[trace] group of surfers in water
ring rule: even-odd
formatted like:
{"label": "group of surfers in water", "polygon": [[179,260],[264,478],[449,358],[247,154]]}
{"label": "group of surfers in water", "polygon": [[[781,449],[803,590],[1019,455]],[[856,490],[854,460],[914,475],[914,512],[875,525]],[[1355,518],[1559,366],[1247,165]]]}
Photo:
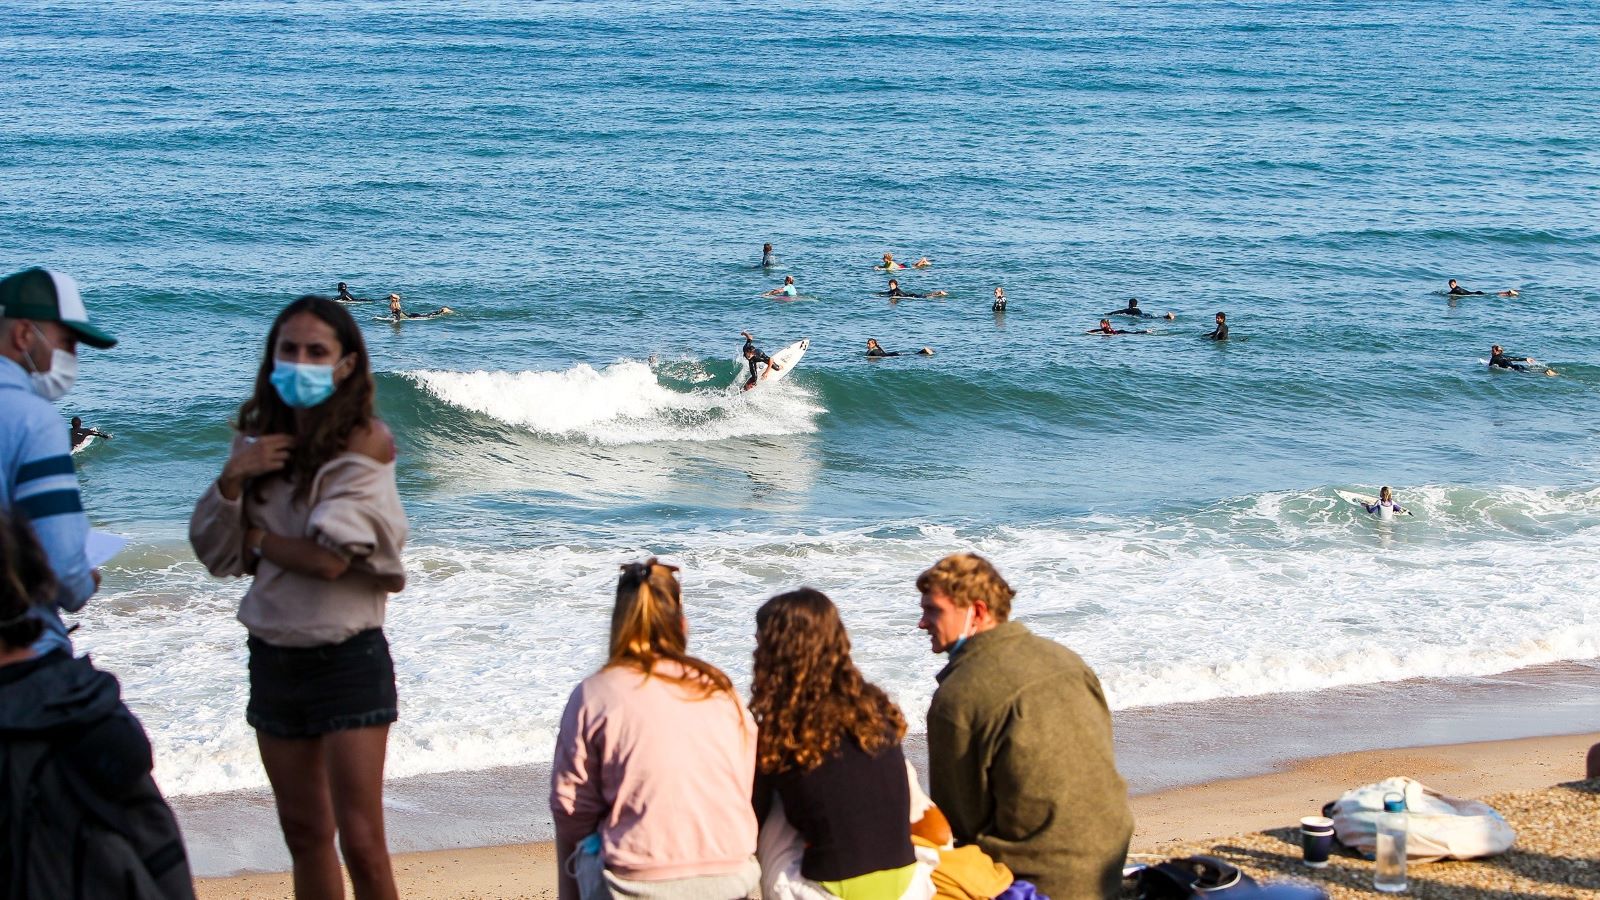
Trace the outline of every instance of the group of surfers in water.
{"label": "group of surfers in water", "polygon": [[[396,322],[412,319],[428,319],[449,314],[454,314],[455,310],[447,306],[442,306],[432,312],[416,313],[407,312],[403,309],[401,295],[397,292],[391,292],[386,298],[389,308],[389,318]],[[350,304],[375,302],[371,299],[353,296],[343,281],[337,283],[337,294],[334,299],[341,303]]]}
{"label": "group of surfers in water", "polygon": [[[1139,319],[1152,319],[1157,317],[1140,307],[1138,298],[1128,298],[1125,307],[1104,314],[1097,326],[1086,331],[1086,335],[1116,336],[1155,334],[1149,329],[1132,330],[1113,326],[1111,317],[1118,316]],[[1555,370],[1544,367],[1531,357],[1514,357],[1506,355],[1499,345],[1494,345],[1488,365],[1492,368],[1527,372],[1542,367],[1545,375],[1555,376]],[[890,278],[887,289],[875,292],[876,296],[887,296],[893,302],[903,299],[920,299],[948,297],[948,291],[938,290],[921,293],[907,291],[901,288],[898,279]],[[895,260],[892,253],[885,252],[881,264],[874,266],[875,271],[894,272],[910,269],[924,269],[932,266],[932,260],[925,255],[908,265]],[[1230,338],[1226,312],[1216,312],[1214,320],[1216,326],[1201,337],[1214,341],[1226,341]],[[762,296],[792,298],[799,296],[794,277],[786,274],[782,286],[765,292]],[[1449,297],[1485,296],[1488,292],[1464,288],[1456,279],[1449,279],[1446,292]],[[772,243],[764,243],[762,251],[762,268],[768,269],[778,265]],[[996,312],[1004,312],[1008,305],[1003,287],[995,287],[991,309]],[[874,340],[869,340],[867,356],[871,358],[901,355],[886,351]],[[1516,297],[1520,295],[1514,288],[1494,292],[1499,297]],[[1160,317],[1174,322],[1176,315],[1169,311]],[[931,348],[922,348],[919,355],[932,355]],[[753,378],[746,388],[755,386]]]}

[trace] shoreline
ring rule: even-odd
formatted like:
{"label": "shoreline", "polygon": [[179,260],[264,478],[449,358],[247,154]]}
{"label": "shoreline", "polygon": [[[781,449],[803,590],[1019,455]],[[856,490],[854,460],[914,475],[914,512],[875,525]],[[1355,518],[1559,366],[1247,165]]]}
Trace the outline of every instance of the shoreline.
{"label": "shoreline", "polygon": [[[1468,797],[1541,788],[1582,778],[1587,747],[1600,741],[1600,730],[1575,734],[1361,751],[1304,759],[1269,773],[1167,789],[1132,798],[1136,830],[1129,852],[1164,856],[1163,847],[1291,826],[1349,788],[1395,774],[1406,774],[1446,793]],[[402,895],[423,900],[462,900],[484,898],[507,900],[544,900],[555,897],[556,872],[553,843],[544,841],[395,854],[393,860]],[[289,897],[293,893],[287,873],[254,873],[196,880],[201,900]]]}
{"label": "shoreline", "polygon": [[[1118,766],[1134,797],[1284,771],[1304,760],[1404,746],[1450,745],[1546,736],[1600,728],[1600,660],[1530,668],[1481,678],[1422,680],[1114,711]],[[390,779],[385,786],[386,825],[391,852],[399,854],[454,848],[531,844],[553,838],[546,802],[548,763]],[[202,877],[283,870],[289,866],[269,793],[261,790],[169,798],[184,830],[193,872]],[[927,778],[924,736],[911,734],[906,739],[906,755]]]}

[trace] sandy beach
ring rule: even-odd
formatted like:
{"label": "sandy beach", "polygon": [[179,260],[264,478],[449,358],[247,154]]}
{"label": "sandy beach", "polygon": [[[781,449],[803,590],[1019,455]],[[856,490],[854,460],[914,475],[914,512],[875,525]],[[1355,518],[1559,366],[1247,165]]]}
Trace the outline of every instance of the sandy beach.
{"label": "sandy beach", "polygon": [[[1414,896],[1499,897],[1569,897],[1600,891],[1600,841],[1593,832],[1600,821],[1600,794],[1552,786],[1581,779],[1586,749],[1600,740],[1600,732],[1573,735],[1349,753],[1300,761],[1268,774],[1159,791],[1134,797],[1134,852],[1164,856],[1222,847],[1253,872],[1276,879],[1280,868],[1293,874],[1297,852],[1286,829],[1345,790],[1392,775],[1406,774],[1448,794],[1504,800],[1511,823],[1536,847],[1545,867],[1579,879],[1564,887],[1544,876],[1553,893],[1523,889],[1454,887],[1444,892],[1443,873],[1469,872],[1466,866],[1487,867],[1479,863],[1428,867],[1416,879],[1431,885]],[[544,842],[505,846],[455,849],[396,855],[395,868],[402,895],[423,900],[525,900],[555,897],[555,863],[552,844]],[[201,880],[198,894],[207,900],[291,897],[289,876],[277,872]],[[1334,884],[1359,885],[1371,866],[1360,860],[1342,860],[1320,877]],[[1570,817],[1576,804],[1590,810],[1582,830],[1559,830],[1537,819],[1547,815]],[[1515,883],[1539,877],[1514,866],[1500,869]],[[1371,893],[1367,888],[1353,887],[1337,897]]]}

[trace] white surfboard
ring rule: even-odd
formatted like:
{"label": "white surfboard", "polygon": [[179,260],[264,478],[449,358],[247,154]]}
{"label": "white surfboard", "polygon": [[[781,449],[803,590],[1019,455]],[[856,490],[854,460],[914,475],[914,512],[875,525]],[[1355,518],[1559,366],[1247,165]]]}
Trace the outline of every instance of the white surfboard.
{"label": "white surfboard", "polygon": [[778,381],[787,376],[800,361],[809,347],[809,339],[802,339],[771,355],[772,362],[780,368],[764,370],[763,375],[757,382],[757,386]]}
{"label": "white surfboard", "polygon": [[71,448],[71,453],[75,455],[86,450],[96,442],[99,436],[91,434],[86,436]]}

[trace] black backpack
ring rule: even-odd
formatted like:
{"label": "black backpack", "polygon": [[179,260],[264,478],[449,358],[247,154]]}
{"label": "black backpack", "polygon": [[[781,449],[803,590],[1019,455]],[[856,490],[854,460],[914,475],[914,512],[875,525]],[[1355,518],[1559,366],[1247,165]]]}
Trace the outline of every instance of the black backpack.
{"label": "black backpack", "polygon": [[1172,859],[1140,871],[1136,885],[1136,900],[1187,900],[1199,897],[1240,897],[1254,892],[1258,883],[1229,862],[1210,856],[1197,855],[1189,857]]}
{"label": "black backpack", "polygon": [[20,900],[191,900],[195,897],[184,848],[176,821],[150,775],[117,798],[104,797],[59,757],[56,747],[46,739],[20,739],[13,735],[0,742],[0,858],[0,899]]}

